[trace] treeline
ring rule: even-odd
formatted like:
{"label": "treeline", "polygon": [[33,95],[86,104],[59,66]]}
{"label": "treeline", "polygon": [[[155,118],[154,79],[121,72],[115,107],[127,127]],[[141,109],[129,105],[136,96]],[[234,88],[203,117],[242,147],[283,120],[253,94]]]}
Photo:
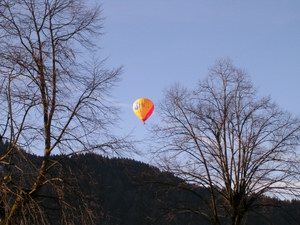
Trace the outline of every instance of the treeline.
{"label": "treeline", "polygon": [[[180,179],[169,173],[162,172],[155,167],[129,159],[113,158],[111,159],[92,154],[73,156],[67,160],[66,164],[72,165],[73,169],[78,171],[83,191],[89,196],[94,196],[93,202],[94,210],[99,212],[97,224],[105,224],[114,225],[119,224],[126,225],[159,224],[164,225],[168,224],[173,225],[178,224],[183,225],[194,225],[198,224],[205,225],[210,223],[200,213],[208,209],[204,203],[208,198],[209,193],[205,189],[189,186]],[[263,205],[266,207],[255,209],[248,214],[246,224],[253,225],[282,225],[289,224],[298,225],[300,220],[300,201],[293,200],[289,201],[283,201],[265,196],[258,205]],[[226,220],[224,217],[224,225]]]}
{"label": "treeline", "polygon": [[[200,214],[207,210],[205,203],[209,194],[207,190],[184,183],[181,179],[176,177],[169,173],[163,172],[152,166],[131,159],[103,157],[99,155],[90,153],[68,157],[54,156],[50,159],[57,162],[54,167],[49,169],[52,177],[59,177],[64,180],[64,185],[60,188],[61,192],[53,189],[50,185],[46,186],[37,193],[37,201],[43,202],[41,209],[46,213],[49,224],[61,224],[61,217],[79,217],[75,212],[85,208],[90,211],[90,219],[100,225],[145,225],[149,224],[162,225],[184,225],[208,225],[209,221]],[[285,201],[267,197],[260,199],[266,207],[254,209],[247,216],[247,225],[286,225],[298,225],[300,220],[300,202],[295,200]],[[39,165],[42,160],[40,156],[29,155],[30,161],[37,165],[26,165],[28,161],[22,161],[21,157],[12,159],[11,164],[19,164],[18,169],[27,170],[30,175],[31,168]],[[5,171],[9,171],[11,176],[18,176],[8,169],[7,164]],[[71,208],[62,212],[61,207]],[[2,143],[1,149],[7,145]],[[60,201],[62,194],[64,201]],[[77,224],[81,224],[79,218]]]}

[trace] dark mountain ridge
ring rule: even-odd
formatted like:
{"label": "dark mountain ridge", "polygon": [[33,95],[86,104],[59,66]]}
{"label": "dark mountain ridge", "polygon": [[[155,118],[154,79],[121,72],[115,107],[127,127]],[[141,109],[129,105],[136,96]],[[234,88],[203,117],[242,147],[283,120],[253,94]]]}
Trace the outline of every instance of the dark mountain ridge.
{"label": "dark mountain ridge", "polygon": [[[161,171],[156,167],[130,159],[120,158],[109,158],[94,154],[87,154],[83,155],[77,155],[70,158],[66,159],[66,165],[71,165],[73,171],[77,171],[82,191],[88,196],[94,196],[93,202],[95,207],[95,211],[99,212],[96,224],[125,225],[160,224],[164,225],[169,224],[193,225],[200,224],[205,225],[210,223],[203,217],[197,211],[208,207],[199,199],[204,199],[208,194],[207,190],[195,187],[185,183],[182,179],[176,177],[170,173]],[[257,209],[248,214],[246,224],[250,225],[267,225],[265,224],[280,225],[289,224],[296,225],[300,224],[300,202],[295,200],[291,201],[282,201],[272,198],[266,197],[261,199],[267,207]]]}
{"label": "dark mountain ridge", "polygon": [[[63,195],[65,200],[75,209],[87,208],[91,213],[91,217],[94,222],[99,225],[148,225],[152,224],[159,225],[194,225],[199,224],[204,225],[208,225],[209,221],[199,213],[203,209],[208,209],[202,200],[207,199],[208,191],[202,188],[198,188],[194,185],[187,184],[181,179],[167,172],[164,172],[153,166],[130,159],[120,158],[110,158],[101,156],[96,154],[89,153],[76,155],[70,157],[54,156],[50,159],[54,162],[57,162],[49,172],[53,177],[60,177],[64,180],[64,184],[61,189],[63,193],[59,193],[48,187],[43,188],[38,194],[48,218],[50,224],[62,224],[59,219],[63,216],[61,212],[58,208],[64,206],[58,201],[59,194]],[[265,197],[260,200],[270,207],[259,208],[251,212],[247,216],[247,223],[244,225],[286,225],[284,224],[296,225],[300,224],[300,202],[295,200],[291,201],[281,201],[277,199]],[[42,158],[38,156],[26,154],[30,161],[37,165],[41,162]],[[15,159],[16,163],[23,165],[24,169],[32,170],[32,167],[27,167],[25,161]],[[79,216],[71,210],[67,216],[74,217]],[[82,224],[78,218],[78,224]]]}

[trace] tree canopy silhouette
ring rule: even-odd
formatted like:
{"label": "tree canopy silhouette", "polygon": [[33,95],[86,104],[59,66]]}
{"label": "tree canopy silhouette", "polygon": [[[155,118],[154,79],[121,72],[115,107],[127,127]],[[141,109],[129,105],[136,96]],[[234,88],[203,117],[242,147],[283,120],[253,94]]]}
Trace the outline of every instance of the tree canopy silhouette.
{"label": "tree canopy silhouette", "polygon": [[[100,6],[86,6],[86,1],[76,0],[2,0],[0,4],[0,77],[1,88],[0,95],[0,130],[1,138],[6,139],[10,145],[0,154],[0,164],[8,168],[7,174],[11,179],[1,181],[1,200],[4,206],[1,215],[1,224],[47,224],[47,220],[36,199],[37,194],[44,185],[51,185],[57,193],[64,187],[63,180],[59,177],[59,173],[50,173],[60,161],[50,160],[50,156],[57,153],[72,154],[84,151],[98,150],[102,151],[115,150],[126,147],[126,141],[115,136],[109,131],[117,117],[117,109],[109,102],[110,92],[120,79],[120,69],[106,69],[103,60],[94,60],[90,57],[96,49],[95,38],[101,35],[102,22]],[[27,158],[23,151],[32,152],[43,156],[43,160],[37,165]],[[93,224],[91,217],[82,211],[82,224]],[[12,163],[16,158],[22,160],[28,168],[26,172],[17,165]],[[62,217],[62,223],[67,224],[72,224],[71,217]],[[19,176],[10,176],[13,170]],[[67,207],[69,205],[61,199],[62,204]],[[25,179],[25,174],[31,179]]]}
{"label": "tree canopy silhouette", "polygon": [[251,209],[257,207],[258,199],[264,195],[272,195],[282,198],[288,198],[299,195],[299,169],[300,119],[282,109],[272,101],[270,97],[260,97],[247,76],[245,71],[234,66],[229,59],[220,59],[210,70],[207,78],[199,82],[196,88],[190,90],[180,85],[175,85],[166,91],[164,99],[161,103],[158,115],[161,115],[161,121],[154,130],[162,147],[157,152],[168,170],[189,182],[210,189],[210,199],[205,207],[193,209],[193,211],[206,216],[211,224],[218,225],[227,223],[225,218],[229,219],[228,224],[237,225],[243,224],[247,214]]}

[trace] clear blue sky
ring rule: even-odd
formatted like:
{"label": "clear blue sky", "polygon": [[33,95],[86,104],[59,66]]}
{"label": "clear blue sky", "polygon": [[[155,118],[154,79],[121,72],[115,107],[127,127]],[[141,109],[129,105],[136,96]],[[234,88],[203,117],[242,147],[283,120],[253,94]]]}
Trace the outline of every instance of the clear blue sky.
{"label": "clear blue sky", "polygon": [[138,138],[145,138],[147,126],[158,121],[158,116],[154,113],[145,126],[135,117],[132,111],[132,104],[135,99],[144,96],[150,97],[157,104],[163,96],[162,91],[175,82],[179,82],[191,88],[195,87],[195,83],[206,76],[209,68],[219,58],[229,57],[237,67],[244,68],[248,73],[252,81],[262,95],[270,95],[280,106],[296,115],[300,115],[300,0],[170,0],[155,0],[151,1],[139,0],[102,0],[102,7],[104,18],[104,36],[99,40],[99,44],[102,48],[101,57],[108,57],[107,65],[111,67],[124,66],[121,84],[112,92],[122,108],[122,121],[121,126],[124,133],[131,131]]}

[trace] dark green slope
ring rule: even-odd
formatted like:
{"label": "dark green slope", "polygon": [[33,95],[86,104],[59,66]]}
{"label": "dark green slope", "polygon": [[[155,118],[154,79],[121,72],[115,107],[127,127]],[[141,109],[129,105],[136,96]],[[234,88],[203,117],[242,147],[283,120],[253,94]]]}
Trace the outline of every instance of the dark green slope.
{"label": "dark green slope", "polygon": [[[59,225],[63,216],[61,208],[65,206],[66,218],[75,218],[78,224],[82,224],[80,213],[81,209],[87,209],[96,224],[102,225],[205,225],[210,223],[194,211],[202,211],[207,208],[201,199],[207,198],[208,194],[207,190],[186,184],[180,179],[169,173],[163,172],[152,166],[134,160],[121,158],[108,158],[95,154],[83,154],[70,157],[55,156],[50,159],[56,164],[48,170],[52,177],[61,177],[65,182],[57,182],[58,189],[53,189],[53,186],[47,186],[41,189],[35,196],[42,210],[46,212],[49,224]],[[258,208],[248,214],[246,225],[300,225],[300,201],[281,201],[270,198],[262,198],[262,202],[272,207]],[[11,170],[14,180],[25,182],[31,179],[35,169],[41,161],[40,157],[23,153],[23,157],[12,157],[12,163],[22,170]],[[17,171],[27,171],[28,176]],[[184,190],[192,189],[194,193]],[[28,161],[32,162],[29,166]]]}
{"label": "dark green slope", "polygon": [[[196,213],[190,212],[200,209],[207,208],[201,200],[208,196],[207,190],[193,187],[184,183],[181,179],[174,177],[171,173],[162,172],[156,168],[140,162],[129,159],[115,158],[110,159],[93,154],[86,154],[68,158],[65,165],[69,165],[77,173],[82,189],[86,196],[93,196],[91,199],[94,213],[95,211],[97,215],[97,224],[114,225],[139,225],[148,224],[165,225],[169,224],[190,225],[198,224],[205,225],[209,222]],[[254,209],[254,211],[249,213],[246,225],[286,225],[284,224],[296,225],[300,225],[300,201],[281,201],[267,197],[261,200],[267,207]],[[197,196],[188,191],[184,190],[187,187],[194,190]]]}
{"label": "dark green slope", "polygon": [[85,155],[81,155],[68,159],[68,164],[72,166],[74,170],[78,170],[82,189],[88,196],[94,196],[95,206],[95,211],[99,212],[98,224],[119,224],[125,225],[158,224],[200,224],[207,224],[199,216],[181,211],[189,206],[185,205],[186,199],[193,199],[192,195],[186,192],[180,191],[176,188],[183,181],[167,173],[162,173],[156,168],[143,163],[128,159],[112,159],[104,158],[98,155],[90,154]]}

